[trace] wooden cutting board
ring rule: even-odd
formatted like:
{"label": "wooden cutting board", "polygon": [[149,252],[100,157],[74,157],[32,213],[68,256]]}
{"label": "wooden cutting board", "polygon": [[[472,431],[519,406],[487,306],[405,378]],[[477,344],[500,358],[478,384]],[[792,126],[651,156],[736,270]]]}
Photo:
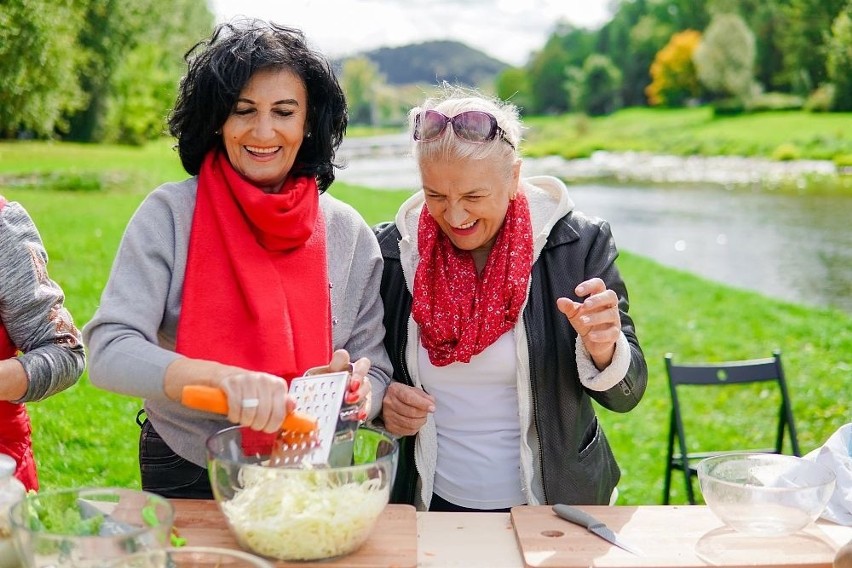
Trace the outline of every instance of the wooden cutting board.
{"label": "wooden cutting board", "polygon": [[725,528],[706,506],[646,506],[638,507],[582,506],[578,507],[602,521],[618,535],[641,550],[644,555],[640,557],[614,546],[583,528],[563,520],[552,511],[550,506],[514,507],[510,514],[525,566],[529,568],[619,567],[692,567],[712,565],[730,567],[761,566],[776,566],[806,568],[831,567],[838,544],[817,524],[791,536],[766,538],[750,537]]}
{"label": "wooden cutting board", "polygon": [[[275,565],[279,567],[294,567],[305,568],[308,564],[311,568],[330,567],[375,568],[417,568],[417,522],[415,508],[411,506],[388,504],[379,519],[369,539],[356,551],[349,555],[328,561],[294,562],[279,562]],[[196,546],[209,546],[236,549],[240,547],[228,527],[224,517],[215,501],[173,499],[176,515],[174,525],[180,536],[187,540],[187,545]]]}

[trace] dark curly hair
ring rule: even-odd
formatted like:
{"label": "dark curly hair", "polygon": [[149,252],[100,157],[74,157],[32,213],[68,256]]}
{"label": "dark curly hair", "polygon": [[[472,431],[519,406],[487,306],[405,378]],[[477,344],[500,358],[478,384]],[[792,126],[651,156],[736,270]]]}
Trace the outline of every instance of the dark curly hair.
{"label": "dark curly hair", "polygon": [[286,69],[295,72],[306,85],[308,111],[306,129],[311,135],[304,138],[293,168],[294,175],[315,176],[320,191],[326,190],[334,180],[334,155],[344,136],[348,120],[345,97],[331,66],[324,56],[308,47],[304,34],[299,30],[255,19],[248,19],[218,25],[210,37],[198,43],[186,53],[187,72],[181,81],[175,106],[168,119],[169,131],[177,140],[177,147],[184,169],[191,175],[198,175],[205,155],[214,147],[223,145],[220,132],[244,86],[257,71],[271,69]]}

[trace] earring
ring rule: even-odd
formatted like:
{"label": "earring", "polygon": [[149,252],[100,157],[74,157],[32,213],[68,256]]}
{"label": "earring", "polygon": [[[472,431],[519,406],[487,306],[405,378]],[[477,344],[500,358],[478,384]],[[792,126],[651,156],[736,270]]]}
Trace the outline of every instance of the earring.
{"label": "earring", "polygon": [[310,138],[312,137],[312,133],[310,131],[305,134],[305,138]]}
{"label": "earring", "polygon": [[221,129],[217,129],[214,133],[214,135],[219,136],[223,133],[222,132]]}

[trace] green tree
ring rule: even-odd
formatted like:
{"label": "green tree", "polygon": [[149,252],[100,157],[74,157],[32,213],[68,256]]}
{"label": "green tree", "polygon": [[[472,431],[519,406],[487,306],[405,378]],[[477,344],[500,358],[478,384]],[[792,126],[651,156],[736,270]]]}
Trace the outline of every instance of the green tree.
{"label": "green tree", "polygon": [[828,80],[825,46],[828,37],[827,30],[830,30],[834,21],[847,4],[848,0],[788,0],[782,7],[785,17],[785,24],[781,29],[781,47],[784,54],[784,75],[796,94],[806,95]]}
{"label": "green tree", "polygon": [[75,39],[82,22],[82,13],[71,1],[27,0],[7,0],[0,3],[0,137],[13,137],[23,130],[45,138],[67,127],[62,114],[79,109],[87,102],[79,86],[77,75],[79,55],[75,48]]}
{"label": "green tree", "polygon": [[840,111],[852,111],[852,2],[849,2],[845,8],[835,19],[831,28],[831,34],[827,41],[827,60],[826,64],[828,77],[834,86],[834,92],[833,109]]}
{"label": "green tree", "polygon": [[376,123],[377,117],[377,103],[378,93],[385,84],[385,79],[380,73],[378,67],[367,57],[354,57],[346,60],[343,64],[340,81],[346,97],[349,113],[349,117],[352,124],[359,124],[372,125]]}
{"label": "green tree", "polygon": [[206,4],[192,0],[138,0],[131,2],[116,0],[86,0],[86,25],[79,33],[78,44],[86,62],[80,71],[80,83],[89,97],[89,103],[84,110],[71,117],[72,128],[68,138],[86,141],[112,141],[136,143],[147,137],[161,134],[165,117],[174,99],[177,84],[184,68],[183,55],[192,45],[210,33],[214,19]]}
{"label": "green tree", "polygon": [[649,69],[657,52],[664,46],[672,34],[680,29],[681,22],[692,21],[696,16],[696,10],[703,6],[703,1],[670,3],[650,0],[636,0],[628,2],[621,2],[612,20],[601,29],[598,37],[597,52],[609,56],[623,75],[621,99],[626,106],[644,105],[646,101],[645,89],[650,82]]}
{"label": "green tree", "polygon": [[499,99],[510,101],[518,107],[520,111],[524,114],[528,113],[533,106],[531,87],[527,72],[523,68],[509,67],[501,72],[495,79],[495,87],[496,95]]}
{"label": "green tree", "polygon": [[740,8],[748,11],[740,14],[747,20],[756,37],[756,60],[755,79],[768,91],[784,91],[789,92],[791,88],[790,82],[784,72],[784,54],[780,39],[787,22],[780,2],[760,0],[753,0],[754,7]]}
{"label": "green tree", "polygon": [[103,118],[103,135],[101,139],[105,141],[136,144],[162,136],[166,130],[166,116],[174,103],[178,83],[185,70],[184,54],[197,42],[209,35],[213,27],[213,17],[206,4],[192,0],[146,0],[156,19],[134,28],[134,39],[131,46],[109,79],[106,112]]}
{"label": "green tree", "polygon": [[[668,0],[659,4],[657,8],[658,18],[663,14],[668,14],[670,23],[678,30],[695,29],[702,29],[706,28],[710,20],[710,13],[708,9],[708,0]],[[768,1],[766,0],[754,0],[757,1]]]}
{"label": "green tree", "polygon": [[[142,44],[129,52],[110,78],[110,95],[107,101],[101,138],[105,141],[133,144],[140,144],[164,135],[165,131],[165,116],[169,106],[173,104],[175,76],[163,63],[163,58],[159,47],[154,44]],[[140,80],[140,76],[144,76],[146,80]]]}
{"label": "green tree", "polygon": [[677,31],[673,26],[651,14],[641,17],[630,31],[629,37],[630,63],[623,71],[625,79],[623,86],[622,97],[626,104],[633,106],[646,104],[645,92],[651,81],[649,70],[658,52],[666,45],[673,33]]}
{"label": "green tree", "polygon": [[147,13],[147,1],[131,2],[123,2],[119,0],[88,0],[79,2],[84,10],[84,24],[79,32],[75,48],[81,55],[83,62],[78,71],[79,75],[78,82],[87,95],[88,103],[82,110],[69,116],[70,128],[67,138],[82,141],[96,141],[102,137],[103,118],[106,113],[110,79],[116,68],[125,56],[134,39],[136,22],[142,19]]}
{"label": "green tree", "polygon": [[565,112],[569,109],[569,97],[565,85],[566,79],[565,70],[573,66],[581,66],[586,57],[594,52],[595,32],[575,27],[564,21],[558,23],[554,31],[549,37],[542,50],[532,56],[526,68],[530,83],[532,98],[532,113],[540,114]]}
{"label": "green tree", "polygon": [[565,88],[568,95],[570,108],[577,111],[583,111],[584,107],[585,81],[585,75],[582,67],[571,66],[565,70],[566,81],[565,82]]}
{"label": "green tree", "polygon": [[753,91],[754,83],[755,41],[754,36],[740,16],[728,13],[714,16],[695,52],[694,60],[699,79],[708,89],[723,96],[727,96],[741,103],[747,103]]}
{"label": "green tree", "polygon": [[622,74],[609,57],[598,54],[593,54],[588,57],[584,63],[580,77],[582,86],[580,92],[579,109],[590,115],[595,116],[610,114],[622,106],[621,95]]}

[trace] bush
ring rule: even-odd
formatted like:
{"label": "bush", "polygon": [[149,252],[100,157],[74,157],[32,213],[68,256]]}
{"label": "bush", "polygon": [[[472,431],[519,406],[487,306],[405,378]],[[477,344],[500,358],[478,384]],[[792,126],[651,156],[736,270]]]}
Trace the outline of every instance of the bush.
{"label": "bush", "polygon": [[57,171],[59,172],[34,173],[30,174],[0,176],[0,185],[16,189],[34,189],[44,191],[54,190],[59,191],[90,192],[96,192],[104,189],[104,184],[100,174],[96,172]]}
{"label": "bush", "polygon": [[714,116],[729,116],[743,114],[746,110],[744,104],[740,99],[734,98],[729,98],[725,99],[721,99],[717,100],[712,103],[713,112]]}
{"label": "bush", "polygon": [[774,149],[771,156],[773,160],[782,161],[798,160],[801,156],[801,151],[795,144],[789,143],[782,143]]}
{"label": "bush", "polygon": [[755,112],[766,111],[775,111],[798,110],[802,109],[804,102],[803,98],[798,96],[784,93],[774,92],[768,92],[756,95],[749,102],[748,109]]}
{"label": "bush", "polygon": [[826,84],[822,85],[810,94],[804,105],[805,110],[813,112],[828,112],[832,110],[835,96],[835,88],[833,84]]}

